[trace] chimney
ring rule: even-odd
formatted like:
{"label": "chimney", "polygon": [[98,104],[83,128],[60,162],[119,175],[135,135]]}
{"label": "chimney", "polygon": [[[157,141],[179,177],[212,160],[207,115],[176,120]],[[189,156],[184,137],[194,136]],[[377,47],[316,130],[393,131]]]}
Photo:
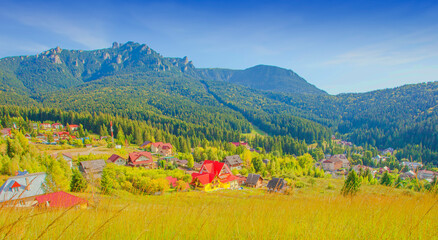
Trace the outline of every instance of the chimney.
{"label": "chimney", "polygon": [[25,178],[26,182],[26,185],[25,190],[30,190],[30,186],[28,177]]}

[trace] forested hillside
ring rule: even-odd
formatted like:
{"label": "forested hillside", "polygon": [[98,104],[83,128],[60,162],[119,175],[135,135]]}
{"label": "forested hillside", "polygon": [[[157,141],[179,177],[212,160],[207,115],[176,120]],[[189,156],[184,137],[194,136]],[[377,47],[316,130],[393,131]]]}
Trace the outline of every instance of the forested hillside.
{"label": "forested hillside", "polygon": [[250,133],[256,127],[270,136],[263,140],[257,140],[259,146],[269,150],[275,149],[287,153],[296,154],[305,151],[305,143],[321,143],[335,134],[358,145],[372,145],[381,149],[389,147],[399,148],[398,156],[428,162],[436,162],[438,158],[437,114],[438,96],[438,83],[418,84],[358,94],[329,95],[307,82],[292,71],[271,66],[260,65],[244,70],[214,69],[196,69],[187,58],[165,58],[144,44],[129,42],[125,44],[114,43],[112,48],[91,51],[52,49],[35,56],[0,58],[0,104],[27,107],[47,108],[86,114],[90,116],[103,114],[143,122],[179,137],[217,141],[238,141],[244,133]]}

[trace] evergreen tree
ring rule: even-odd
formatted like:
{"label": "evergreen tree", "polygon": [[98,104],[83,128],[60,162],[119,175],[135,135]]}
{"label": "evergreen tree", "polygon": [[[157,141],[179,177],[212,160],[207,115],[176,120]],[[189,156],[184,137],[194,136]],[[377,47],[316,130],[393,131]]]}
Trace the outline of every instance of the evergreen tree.
{"label": "evergreen tree", "polygon": [[343,188],[341,190],[341,194],[345,196],[349,196],[347,195],[353,196],[358,192],[361,185],[361,182],[359,177],[355,171],[356,170],[351,170],[348,175],[346,180],[345,180]]}
{"label": "evergreen tree", "polygon": [[85,179],[81,173],[77,169],[73,169],[73,173],[71,182],[70,186],[70,190],[73,192],[81,192],[85,191],[88,185],[87,181]]}

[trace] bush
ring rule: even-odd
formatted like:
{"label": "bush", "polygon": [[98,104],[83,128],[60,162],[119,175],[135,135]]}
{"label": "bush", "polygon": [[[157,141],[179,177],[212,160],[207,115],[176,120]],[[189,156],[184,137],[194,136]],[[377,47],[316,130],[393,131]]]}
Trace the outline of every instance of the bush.
{"label": "bush", "polygon": [[299,181],[295,182],[294,186],[295,184],[295,188],[304,188],[305,184],[303,182]]}
{"label": "bush", "polygon": [[357,171],[351,170],[348,175],[346,180],[345,180],[343,188],[341,190],[341,194],[345,196],[349,196],[348,195],[352,196],[356,194],[358,192],[361,185],[361,182],[359,177],[356,172]]}
{"label": "bush", "polygon": [[332,190],[336,189],[335,188],[333,184],[331,183],[329,183],[327,187],[327,189]]}

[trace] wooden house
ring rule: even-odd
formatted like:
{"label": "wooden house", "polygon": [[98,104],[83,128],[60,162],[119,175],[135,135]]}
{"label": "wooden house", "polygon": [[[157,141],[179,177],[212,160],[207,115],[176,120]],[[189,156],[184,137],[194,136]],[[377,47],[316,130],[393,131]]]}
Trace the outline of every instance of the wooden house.
{"label": "wooden house", "polygon": [[169,156],[172,154],[172,150],[173,146],[169,143],[156,142],[151,144],[151,151],[154,153],[161,154],[159,155],[165,156]]}
{"label": "wooden house", "polygon": [[258,174],[250,174],[252,173],[248,174],[246,181],[246,186],[250,187],[257,188],[261,187],[263,183],[263,178]]}
{"label": "wooden house", "polygon": [[79,163],[79,169],[84,175],[87,179],[96,179],[101,178],[103,170],[106,165],[106,164],[105,160],[101,159],[97,160],[85,161]]}
{"label": "wooden house", "polygon": [[132,152],[134,153],[130,153],[128,159],[127,164],[128,166],[137,167],[142,167],[150,169],[155,168],[155,164],[153,160],[152,154],[149,152]]}
{"label": "wooden house", "polygon": [[224,158],[223,162],[228,165],[228,166],[231,170],[235,169],[239,170],[242,169],[243,162],[239,155],[235,155],[231,156],[228,156]]}
{"label": "wooden house", "polygon": [[225,163],[216,161],[205,160],[203,164],[199,173],[192,173],[192,180],[191,185],[198,189],[206,191],[211,191],[219,189],[235,189],[239,188],[237,177],[233,175],[230,169]]}
{"label": "wooden house", "polygon": [[122,165],[122,166],[126,165],[127,161],[122,157],[116,154],[114,154],[110,156],[107,160],[108,163],[113,163],[118,165]]}
{"label": "wooden house", "polygon": [[271,178],[273,179],[269,181],[267,185],[268,191],[281,192],[285,186],[285,182],[284,179],[280,178]]}

